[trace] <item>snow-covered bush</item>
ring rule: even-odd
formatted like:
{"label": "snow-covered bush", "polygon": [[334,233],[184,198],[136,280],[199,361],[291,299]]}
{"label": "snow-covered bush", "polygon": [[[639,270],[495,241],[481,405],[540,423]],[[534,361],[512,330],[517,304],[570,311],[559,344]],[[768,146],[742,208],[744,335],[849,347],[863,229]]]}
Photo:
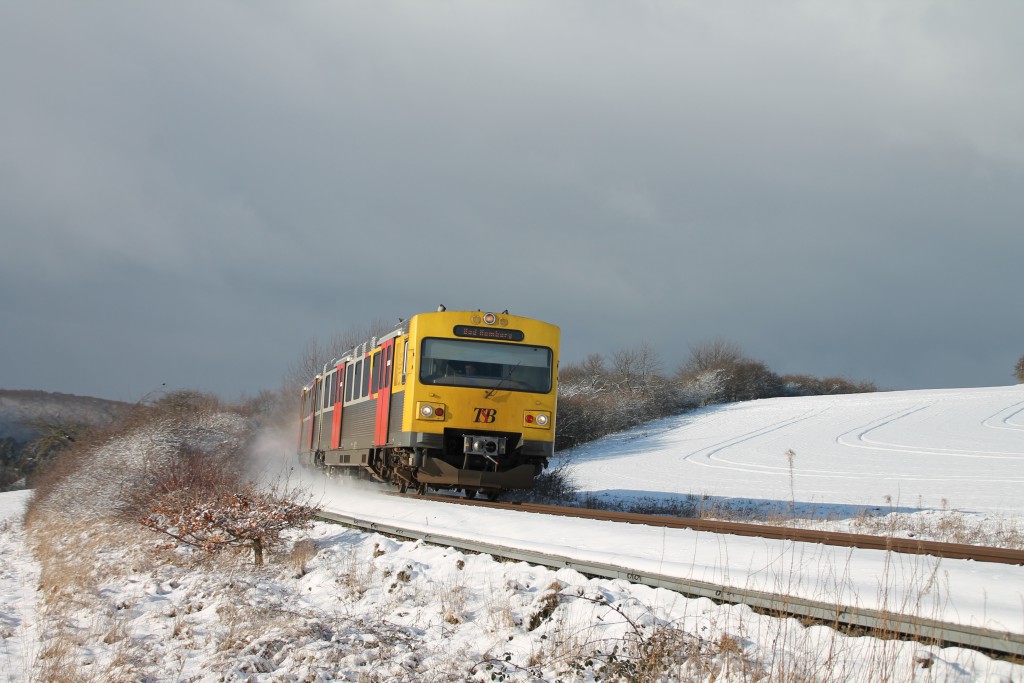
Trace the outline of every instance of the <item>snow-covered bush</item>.
{"label": "snow-covered bush", "polygon": [[161,496],[150,506],[141,519],[141,523],[148,528],[165,534],[180,543],[215,552],[231,547],[248,547],[252,549],[255,566],[263,566],[264,551],[279,543],[281,534],[285,529],[305,527],[310,521],[316,509],[270,492],[257,490],[255,484],[249,483],[239,491],[228,489],[210,491],[202,488],[189,487],[172,490]]}
{"label": "snow-covered bush", "polygon": [[40,514],[55,515],[70,518],[132,516],[145,506],[147,500],[166,491],[178,473],[194,469],[198,464],[223,470],[224,474],[242,470],[238,464],[253,431],[251,422],[237,413],[223,408],[211,397],[191,392],[175,392],[154,403],[138,405],[111,428],[92,432],[63,451],[38,478],[35,495],[29,507],[27,521]]}

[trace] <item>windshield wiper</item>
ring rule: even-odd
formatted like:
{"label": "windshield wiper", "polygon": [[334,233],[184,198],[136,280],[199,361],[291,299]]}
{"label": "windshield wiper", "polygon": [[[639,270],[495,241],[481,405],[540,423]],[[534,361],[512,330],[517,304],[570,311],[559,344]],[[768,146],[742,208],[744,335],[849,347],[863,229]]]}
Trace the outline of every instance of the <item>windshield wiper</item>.
{"label": "windshield wiper", "polygon": [[501,385],[505,383],[509,379],[510,379],[515,370],[516,370],[522,362],[517,362],[499,382],[496,386],[491,389],[486,393],[484,398],[487,399],[489,398],[500,389]]}

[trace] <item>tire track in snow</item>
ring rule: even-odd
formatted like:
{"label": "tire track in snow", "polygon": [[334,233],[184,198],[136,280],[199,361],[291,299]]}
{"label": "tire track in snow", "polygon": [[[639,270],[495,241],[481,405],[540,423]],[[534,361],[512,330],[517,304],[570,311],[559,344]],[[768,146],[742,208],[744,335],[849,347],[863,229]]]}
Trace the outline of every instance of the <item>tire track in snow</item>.
{"label": "tire track in snow", "polygon": [[[788,474],[790,467],[786,465],[766,465],[739,462],[721,456],[724,451],[818,416],[828,412],[829,408],[809,410],[795,417],[783,420],[701,449],[685,456],[684,460],[694,465],[711,468],[753,474]],[[918,455],[1012,459],[1024,458],[1024,453],[994,453],[978,455],[976,451],[953,449],[910,447],[882,442],[875,442],[865,438],[868,433],[936,405],[929,403],[900,410],[843,433],[833,439],[838,445],[871,450],[895,452]],[[1024,478],[1008,478],[1004,476],[988,479],[980,479],[973,475],[937,475],[925,472],[917,474],[903,473],[892,477],[873,472],[801,468],[798,474],[802,478],[829,478],[925,481],[1024,483]],[[852,443],[843,438],[857,432],[859,442]],[[702,454],[706,462],[698,459]]]}
{"label": "tire track in snow", "polygon": [[[868,434],[917,413],[935,407],[936,403],[928,403],[907,409],[901,410],[869,423],[840,434],[835,440],[837,444],[848,447],[879,451],[895,452],[914,455],[943,455],[951,457],[1018,460],[1024,458],[1024,452],[1006,451],[985,451],[912,445],[869,438]],[[851,441],[848,437],[856,432],[856,440]],[[999,415],[1007,409],[994,414]],[[1023,407],[1014,414],[1021,412]]]}
{"label": "tire track in snow", "polygon": [[[1019,424],[1012,421],[1014,417],[1024,414],[1024,401],[1007,407],[990,416],[981,422],[982,426],[993,429],[997,429],[1015,431],[1024,431],[1024,419]],[[1014,408],[1018,408],[1007,415],[1000,421],[1003,425],[990,424],[990,421],[1002,414],[1012,410]]]}
{"label": "tire track in snow", "polygon": [[[723,451],[733,447],[753,440],[807,420],[827,411],[827,409],[810,409],[797,416],[782,420],[700,449],[684,456],[684,460],[694,465],[716,469],[723,469],[751,473],[787,471],[789,468],[766,465],[759,465],[751,463],[742,463],[715,456]],[[704,462],[698,459],[703,453]],[[716,462],[726,464],[711,464]]]}

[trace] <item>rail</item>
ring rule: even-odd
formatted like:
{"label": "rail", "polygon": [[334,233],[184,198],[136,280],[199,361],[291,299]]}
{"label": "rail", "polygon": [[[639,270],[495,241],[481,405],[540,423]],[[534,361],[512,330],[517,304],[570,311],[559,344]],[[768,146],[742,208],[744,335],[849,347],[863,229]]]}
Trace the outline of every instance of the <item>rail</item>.
{"label": "rail", "polygon": [[492,502],[446,496],[418,496],[419,499],[543,514],[672,528],[682,528],[711,533],[746,536],[876,550],[1005,564],[1024,565],[1024,551],[1012,549],[838,532],[712,520],[683,518],[526,503]]}
{"label": "rail", "polygon": [[705,597],[721,603],[743,604],[768,613],[808,618],[837,627],[842,626],[859,628],[888,637],[899,637],[975,649],[1018,660],[1024,659],[1024,635],[951,623],[871,609],[858,608],[653,573],[620,566],[579,560],[574,558],[421,531],[390,524],[371,521],[343,513],[322,511],[318,515],[324,519],[364,530],[446,546],[465,551],[488,554],[496,557],[556,568],[570,568],[588,576],[624,580],[634,583],[669,589],[689,597]]}

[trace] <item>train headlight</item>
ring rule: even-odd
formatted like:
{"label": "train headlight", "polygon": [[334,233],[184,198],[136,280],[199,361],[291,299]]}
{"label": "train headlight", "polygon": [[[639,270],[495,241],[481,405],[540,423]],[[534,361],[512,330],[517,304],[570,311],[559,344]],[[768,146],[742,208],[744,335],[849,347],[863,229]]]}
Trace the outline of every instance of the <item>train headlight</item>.
{"label": "train headlight", "polygon": [[494,313],[488,312],[483,317],[483,322],[488,325],[492,325],[497,321],[497,317]]}
{"label": "train headlight", "polygon": [[429,420],[444,420],[446,410],[444,404],[431,403],[425,402],[420,402],[418,405],[418,414],[420,419]]}
{"label": "train headlight", "polygon": [[550,429],[551,416],[549,411],[537,411],[531,410],[524,413],[524,426],[533,428],[546,429]]}

